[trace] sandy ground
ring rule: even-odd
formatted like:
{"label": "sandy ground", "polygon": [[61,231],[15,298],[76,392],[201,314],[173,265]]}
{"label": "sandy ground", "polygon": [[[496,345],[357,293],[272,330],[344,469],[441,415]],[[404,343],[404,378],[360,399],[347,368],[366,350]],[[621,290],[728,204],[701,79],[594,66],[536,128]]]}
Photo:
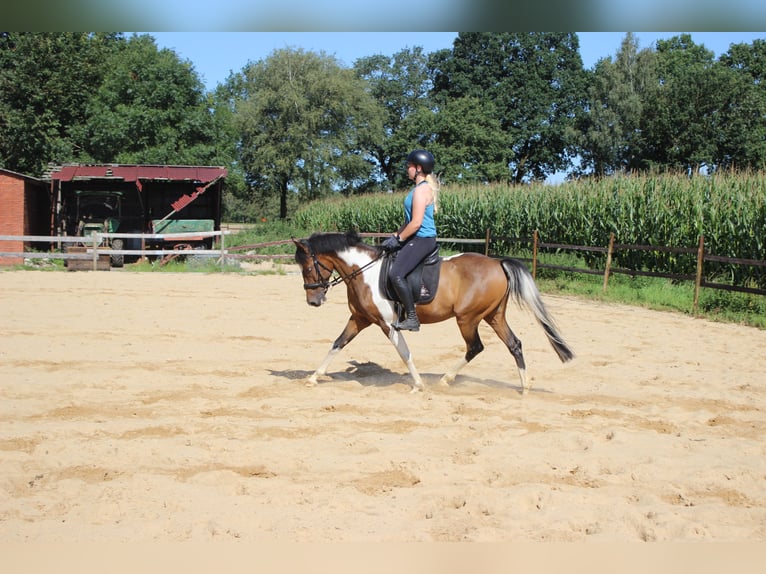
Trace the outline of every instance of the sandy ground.
{"label": "sandy ground", "polygon": [[553,296],[544,298],[578,357],[562,365],[528,312],[511,308],[508,319],[523,342],[533,390],[522,397],[512,356],[488,328],[481,330],[486,348],[450,387],[438,386],[438,379],[464,352],[454,321],[428,326],[407,337],[427,391],[410,395],[409,375],[385,336],[371,327],[340,353],[319,385],[308,389],[303,382],[320,363],[348,317],[345,289],[335,288],[322,308],[306,306],[301,277],[289,266],[285,275],[220,275],[111,272],[0,272],[0,542],[275,540],[316,542],[339,541],[766,541],[766,332],[677,315]]}

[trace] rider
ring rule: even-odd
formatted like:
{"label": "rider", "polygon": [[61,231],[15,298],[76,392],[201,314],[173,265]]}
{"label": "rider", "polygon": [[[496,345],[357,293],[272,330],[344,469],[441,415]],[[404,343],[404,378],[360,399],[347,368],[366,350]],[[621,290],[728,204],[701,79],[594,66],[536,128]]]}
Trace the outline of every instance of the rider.
{"label": "rider", "polygon": [[435,249],[437,233],[434,218],[439,187],[437,179],[433,173],[435,162],[433,155],[425,150],[419,149],[411,152],[407,157],[407,177],[416,183],[404,200],[405,222],[398,231],[382,243],[382,247],[389,251],[401,249],[390,269],[391,282],[405,309],[406,318],[402,321],[394,323],[394,327],[398,330],[418,331],[420,324],[415,308],[414,296],[407,284],[406,277],[425,257]]}

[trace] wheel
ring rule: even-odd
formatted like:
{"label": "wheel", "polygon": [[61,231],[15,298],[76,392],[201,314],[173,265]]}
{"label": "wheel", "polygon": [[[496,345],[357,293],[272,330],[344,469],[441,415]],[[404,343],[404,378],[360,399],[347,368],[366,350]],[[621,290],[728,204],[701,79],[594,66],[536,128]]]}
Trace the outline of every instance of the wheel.
{"label": "wheel", "polygon": [[[123,267],[124,263],[124,254],[112,254],[110,257],[112,267]],[[122,250],[124,243],[122,239],[114,239],[111,244],[111,248],[114,250]]]}

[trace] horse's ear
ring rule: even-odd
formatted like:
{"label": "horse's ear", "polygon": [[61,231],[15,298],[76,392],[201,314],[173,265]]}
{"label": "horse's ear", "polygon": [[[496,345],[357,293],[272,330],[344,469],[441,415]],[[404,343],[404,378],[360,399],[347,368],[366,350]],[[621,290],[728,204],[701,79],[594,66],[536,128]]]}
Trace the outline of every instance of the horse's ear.
{"label": "horse's ear", "polygon": [[307,245],[302,240],[298,240],[293,237],[291,237],[292,240],[299,249],[306,253],[310,253],[309,252]]}

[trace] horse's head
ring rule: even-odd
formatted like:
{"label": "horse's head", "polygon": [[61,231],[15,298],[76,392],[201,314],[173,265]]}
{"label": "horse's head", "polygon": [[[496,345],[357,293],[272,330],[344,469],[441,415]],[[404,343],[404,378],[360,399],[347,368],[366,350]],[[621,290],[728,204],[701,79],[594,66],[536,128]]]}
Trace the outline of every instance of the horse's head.
{"label": "horse's head", "polygon": [[308,240],[297,240],[293,238],[296,248],[295,260],[300,265],[304,283],[304,288],[306,292],[307,303],[312,306],[320,306],[326,299],[326,294],[331,284],[330,278],[331,278],[334,268],[331,262],[324,257],[316,253]]}

